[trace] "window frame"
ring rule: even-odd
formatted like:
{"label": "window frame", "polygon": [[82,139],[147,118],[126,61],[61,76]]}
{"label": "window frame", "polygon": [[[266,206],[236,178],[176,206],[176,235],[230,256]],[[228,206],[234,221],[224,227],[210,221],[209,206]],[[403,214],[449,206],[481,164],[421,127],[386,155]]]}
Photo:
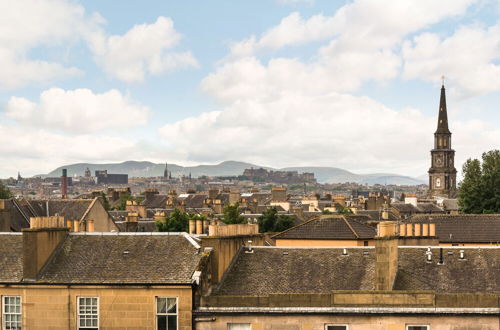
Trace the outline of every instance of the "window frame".
{"label": "window frame", "polygon": [[324,329],[327,330],[328,330],[328,326],[344,326],[345,328],[345,330],[349,330],[349,325],[347,324],[334,324],[328,323],[330,324],[325,324]]}
{"label": "window frame", "polygon": [[408,324],[405,326],[405,330],[412,330],[408,327],[426,327],[426,330],[430,330],[430,325],[426,324]]}
{"label": "window frame", "polygon": [[[96,298],[97,304],[97,327],[95,327],[98,330],[100,327],[100,300],[98,296],[77,296],[77,319],[76,321],[77,325],[77,329],[89,328],[89,327],[87,326],[80,326],[80,316],[83,315],[90,315],[88,314],[81,314],[80,311],[80,299],[83,298]],[[91,327],[90,328],[95,328]]]}
{"label": "window frame", "polygon": [[[156,296],[155,298],[155,302],[154,306],[155,310],[155,330],[158,330],[158,316],[167,316],[167,328],[168,326],[168,316],[171,315],[175,315],[176,317],[176,329],[179,329],[179,298],[178,296],[172,297],[174,296]],[[158,313],[158,303],[159,299],[175,299],[176,301],[176,312],[174,313],[167,313],[169,312],[162,313]]]}
{"label": "window frame", "polygon": [[[4,295],[6,296],[1,296],[1,328],[2,330],[6,329],[6,315],[20,315],[20,329],[24,328],[23,327],[23,317],[22,296],[10,295]],[[19,298],[19,302],[20,312],[18,313],[6,313],[5,309],[6,305],[5,300],[7,298]]]}

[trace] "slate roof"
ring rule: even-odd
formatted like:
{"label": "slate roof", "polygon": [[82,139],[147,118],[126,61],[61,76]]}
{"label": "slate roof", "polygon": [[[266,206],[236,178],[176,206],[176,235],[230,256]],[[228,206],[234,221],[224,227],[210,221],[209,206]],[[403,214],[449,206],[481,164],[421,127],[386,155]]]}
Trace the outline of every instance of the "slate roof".
{"label": "slate roof", "polygon": [[443,209],[437,206],[436,204],[432,203],[418,203],[417,205],[417,209],[422,213],[445,213]]}
{"label": "slate roof", "polygon": [[442,243],[500,243],[500,214],[463,214],[459,215],[439,214],[434,214],[430,215],[415,215],[404,221],[414,223],[436,223],[436,234]]}
{"label": "slate roof", "polygon": [[[272,294],[329,293],[333,290],[375,290],[375,248],[369,247],[346,248],[347,255],[342,255],[343,248],[299,248],[253,247],[253,253],[246,253],[245,249],[241,249],[214,291],[212,295],[241,296],[265,296]],[[398,247],[398,269],[393,289],[410,291],[429,290],[444,293],[500,293],[500,248],[459,248],[455,247],[443,248],[443,264],[439,264],[440,247],[432,247],[432,261],[428,262],[426,258],[427,247]],[[459,259],[460,250],[464,250],[464,260]]]}
{"label": "slate roof", "polygon": [[376,229],[365,224],[357,220],[348,217],[336,215],[330,216],[321,216],[298,225],[273,236],[274,239],[304,239],[327,240],[344,240],[371,239],[376,235]]}
{"label": "slate roof", "polygon": [[[500,293],[500,248],[443,248],[443,264],[438,264],[440,253],[440,248],[432,248],[432,262],[426,262],[426,255],[427,247],[417,248],[399,247],[398,271],[393,288],[399,290],[433,290],[437,292],[458,293],[472,293],[476,292],[491,293]],[[464,251],[464,260],[459,259],[460,249]]]}
{"label": "slate roof", "polygon": [[23,268],[23,260],[22,256],[23,252],[23,239],[21,233],[0,233],[0,282],[18,282],[22,280]]}
{"label": "slate roof", "polygon": [[205,201],[208,197],[207,195],[203,194],[192,194],[190,195],[184,199],[184,204],[186,208],[203,208],[205,203]]}
{"label": "slate roof", "polygon": [[[366,216],[370,218],[363,222],[365,222],[371,220],[385,220],[383,219],[382,218],[382,212],[378,210],[358,210],[357,212],[357,216],[358,215]],[[386,220],[397,220],[399,219],[394,213],[389,211],[389,219]],[[362,221],[363,221],[363,219],[359,219]]]}
{"label": "slate roof", "polygon": [[[241,249],[215,291],[214,295],[237,295],[252,296],[267,295],[273,293],[324,293],[333,290],[374,290],[374,284],[373,280],[375,263],[374,249],[349,249],[349,256],[342,256],[342,248],[291,248],[255,247],[252,253],[246,253]],[[371,251],[365,256],[362,251]]]}
{"label": "slate roof", "polygon": [[391,206],[392,207],[398,211],[402,213],[418,213],[419,211],[413,204],[405,203],[392,203]]}
{"label": "slate roof", "polygon": [[166,207],[166,203],[168,199],[168,195],[154,194],[153,194],[143,201],[142,204],[143,205],[147,208],[164,208]]}
{"label": "slate roof", "polygon": [[[31,200],[27,201],[34,210],[35,210],[36,214],[35,216],[53,216],[57,215],[66,217],[64,219],[77,220],[81,220],[88,209],[92,203],[93,203],[94,199],[72,199],[70,200]],[[46,211],[48,206],[48,212]]]}
{"label": "slate roof", "polygon": [[191,277],[201,258],[196,248],[181,234],[163,234],[159,235],[143,234],[126,235],[120,234],[103,235],[99,234],[70,234],[41,272],[38,283],[78,283],[109,284],[120,283],[132,284],[149,283],[164,284],[171,283],[186,284],[191,283]]}

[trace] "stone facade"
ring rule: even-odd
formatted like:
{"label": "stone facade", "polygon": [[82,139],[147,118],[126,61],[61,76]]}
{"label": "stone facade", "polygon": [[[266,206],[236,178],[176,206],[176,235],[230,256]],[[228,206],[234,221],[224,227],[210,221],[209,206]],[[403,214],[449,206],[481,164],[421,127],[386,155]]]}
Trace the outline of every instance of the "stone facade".
{"label": "stone facade", "polygon": [[190,286],[174,286],[168,287],[154,286],[66,286],[52,285],[48,286],[38,285],[0,285],[0,296],[20,296],[22,303],[22,328],[37,330],[58,330],[77,329],[77,297],[98,297],[99,329],[121,329],[125,330],[132,329],[156,329],[156,297],[168,297],[177,298],[178,318],[178,329],[183,330],[192,329],[192,292]]}

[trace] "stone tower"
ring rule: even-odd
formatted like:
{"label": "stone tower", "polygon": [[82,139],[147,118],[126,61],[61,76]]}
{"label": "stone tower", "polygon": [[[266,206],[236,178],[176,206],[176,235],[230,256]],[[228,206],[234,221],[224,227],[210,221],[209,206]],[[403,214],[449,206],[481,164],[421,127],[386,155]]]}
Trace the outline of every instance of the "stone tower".
{"label": "stone tower", "polygon": [[431,151],[431,166],[428,172],[429,174],[429,195],[431,196],[453,198],[456,196],[456,174],[457,172],[454,166],[454,160],[455,152],[451,147],[451,133],[448,127],[448,119],[444,83],[441,89],[441,91],[437,129],[434,134],[434,147]]}

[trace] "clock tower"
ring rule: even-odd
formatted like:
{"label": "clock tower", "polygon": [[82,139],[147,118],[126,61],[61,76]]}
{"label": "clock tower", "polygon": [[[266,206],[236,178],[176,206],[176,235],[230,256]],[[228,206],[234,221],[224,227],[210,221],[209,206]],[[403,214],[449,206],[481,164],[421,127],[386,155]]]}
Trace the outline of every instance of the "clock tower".
{"label": "clock tower", "polygon": [[434,147],[431,151],[431,166],[428,172],[429,174],[429,196],[456,198],[456,174],[457,172],[454,166],[454,160],[455,152],[451,147],[451,132],[449,131],[448,124],[446,100],[444,84],[442,85],[441,91],[437,129],[434,134]]}

